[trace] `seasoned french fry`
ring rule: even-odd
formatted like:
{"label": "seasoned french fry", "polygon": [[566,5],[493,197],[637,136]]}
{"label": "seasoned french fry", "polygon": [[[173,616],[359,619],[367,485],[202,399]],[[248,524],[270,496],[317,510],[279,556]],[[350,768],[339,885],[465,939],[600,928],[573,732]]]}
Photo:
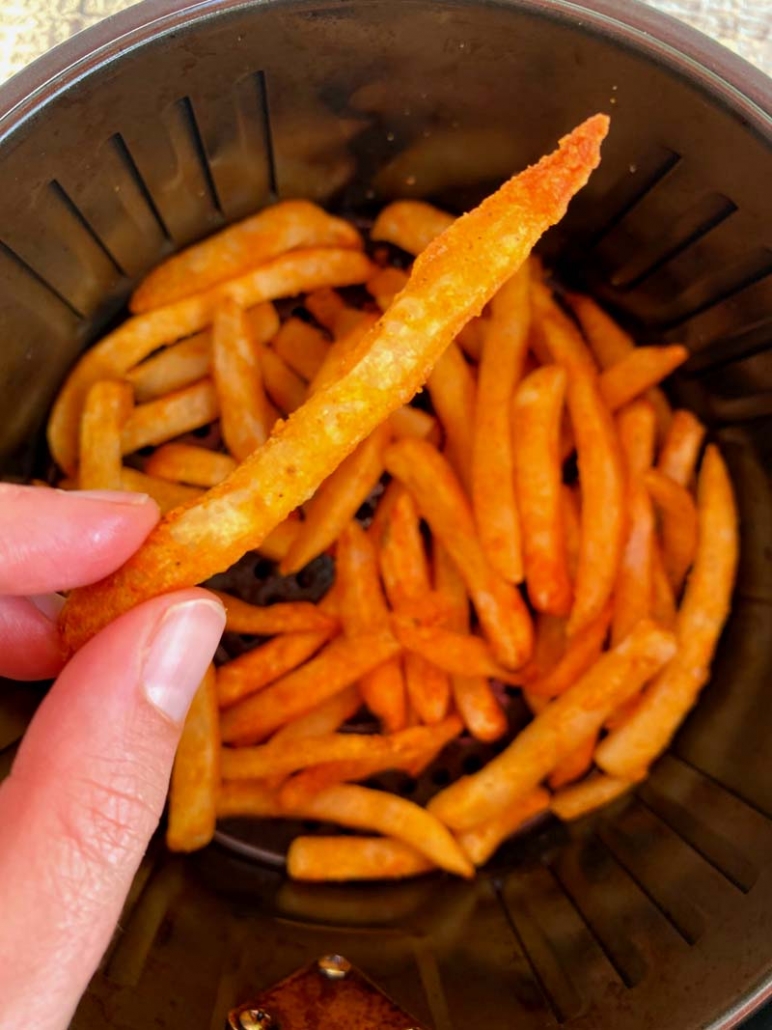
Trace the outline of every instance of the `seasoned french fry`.
{"label": "seasoned french fry", "polygon": [[529,614],[517,589],[500,578],[488,564],[477,537],[470,505],[458,481],[446,460],[428,443],[413,439],[404,439],[391,445],[385,452],[386,469],[404,484],[414,497],[421,513],[426,519],[436,537],[445,547],[464,578],[485,634],[498,661],[509,668],[518,669],[530,656],[533,643],[533,630]]}
{"label": "seasoned french fry", "polygon": [[383,630],[354,638],[342,637],[332,641],[316,657],[285,675],[260,692],[245,698],[222,713],[221,727],[223,742],[235,744],[250,744],[262,741],[286,722],[301,715],[358,680],[371,670],[398,653],[400,645],[389,632]]}
{"label": "seasoned french fry", "polygon": [[[476,209],[458,220],[416,260],[410,282],[362,342],[348,372],[310,400],[222,484],[209,491],[198,504],[159,523],[136,554],[117,571],[98,584],[71,592],[59,620],[66,652],[73,652],[114,617],[145,599],[206,578],[229,567],[248,550],[258,546],[268,533],[317,488],[353,448],[390,414],[413,396],[447,345],[525,259],[542,232],[562,216],[570,199],[586,182],[598,161],[609,120],[600,114],[584,123],[563,141],[559,150],[505,185]],[[322,284],[315,275],[329,284],[368,280],[372,274],[369,262],[356,252],[329,249],[294,253],[276,260],[242,280],[182,303],[185,318],[169,317],[169,309],[130,321],[87,353],[66,383],[48,426],[54,454],[66,472],[73,467],[75,445],[71,427],[77,427],[83,393],[120,355],[129,368],[172,334],[177,338],[204,325],[224,289],[245,305]],[[526,647],[496,655],[507,664],[521,660],[530,648],[530,625]],[[479,591],[472,591],[478,610],[486,607]],[[465,255],[461,274],[458,268],[460,254]]]}
{"label": "seasoned french fry", "polygon": [[[154,477],[128,467],[123,467],[121,474],[121,489],[133,492],[148,494],[158,505],[163,514],[176,508],[190,503],[202,494],[200,489]],[[59,483],[59,489],[64,488]]]}
{"label": "seasoned french fry", "polygon": [[677,655],[649,687],[639,706],[629,719],[602,742],[596,754],[596,763],[611,776],[633,779],[643,774],[650,764],[665,748],[707,681],[711,662],[725,621],[728,615],[738,558],[737,512],[730,479],[720,452],[714,445],[708,445],[698,479],[698,512],[699,528],[697,552],[676,622]]}
{"label": "seasoned french fry", "polygon": [[262,347],[259,351],[260,365],[266,392],[283,415],[288,415],[302,406],[307,397],[307,388],[302,378],[289,367],[274,351],[267,347]]}
{"label": "seasoned french fry", "polygon": [[358,712],[362,705],[362,698],[356,686],[349,686],[296,719],[284,724],[270,739],[270,743],[276,746],[280,744],[284,746],[291,742],[307,737],[313,737],[333,733]]}
{"label": "seasoned french fry", "polygon": [[353,314],[355,319],[346,333],[340,336],[329,346],[325,359],[308,388],[310,397],[335,382],[348,372],[357,356],[363,340],[378,321],[376,314],[354,310]]}
{"label": "seasoned french fry", "polygon": [[222,602],[226,611],[226,629],[231,632],[261,636],[269,636],[285,633],[305,633],[317,631],[334,632],[338,627],[338,620],[324,612],[314,603],[299,601],[278,603],[267,606],[254,605],[217,590],[211,590]]}
{"label": "seasoned french fry", "polygon": [[533,656],[530,662],[522,671],[526,682],[530,683],[546,676],[554,670],[565,654],[568,643],[566,631],[567,620],[562,618],[543,613],[538,613],[535,622],[535,638]]}
{"label": "seasoned french fry", "polygon": [[188,711],[176,755],[170,784],[168,825],[166,837],[167,846],[173,851],[189,852],[205,846],[210,842],[214,834],[216,818],[216,799],[220,784],[220,744],[214,667],[210,665]]}
{"label": "seasoned french fry", "polygon": [[80,430],[80,461],[78,471],[78,482],[80,490],[121,490],[122,460],[121,435],[122,429],[133,408],[133,388],[126,382],[103,380],[95,383],[89,390],[85,400]]}
{"label": "seasoned french fry", "polygon": [[627,357],[603,372],[599,378],[600,391],[606,404],[611,411],[616,411],[663,380],[688,359],[690,353],[682,344],[658,347],[637,347]]}
{"label": "seasoned french fry", "polygon": [[146,277],[131,297],[130,307],[133,313],[141,313],[178,301],[240,275],[286,252],[300,248],[325,247],[362,248],[362,241],[356,229],[349,223],[333,216],[306,200],[288,200],[275,204],[168,259]]}
{"label": "seasoned french fry", "polygon": [[568,691],[549,705],[522,731],[502,754],[495,758],[478,773],[461,779],[435,796],[428,808],[454,831],[467,829],[493,816],[519,797],[528,793],[576,747],[576,742],[599,730],[608,716],[670,660],[675,652],[675,638],[648,621],[640,623],[620,645],[603,655],[587,673]]}
{"label": "seasoned french fry", "polygon": [[373,297],[381,311],[386,311],[394,298],[405,286],[409,278],[408,273],[393,267],[388,267],[378,271],[365,285],[368,292]]}
{"label": "seasoned french fry", "polygon": [[260,554],[272,561],[279,562],[285,557],[301,529],[302,523],[295,513],[290,513],[284,521],[279,523],[263,540],[257,548]]}
{"label": "seasoned french fry", "polygon": [[690,492],[667,475],[652,468],[645,476],[645,485],[659,512],[661,524],[664,569],[675,594],[679,593],[696,552],[698,533],[698,519],[696,506]]}
{"label": "seasoned french fry", "polygon": [[291,879],[310,882],[342,882],[408,878],[428,872],[436,867],[427,857],[401,841],[388,837],[300,837],[294,839],[287,854],[287,871]]}
{"label": "seasoned french fry", "polygon": [[390,424],[385,423],[375,429],[320,487],[306,507],[306,517],[301,529],[280,566],[282,574],[287,575],[299,570],[331,546],[379,481],[384,471],[383,451],[391,435]]}
{"label": "seasoned french fry", "polygon": [[672,422],[662,447],[657,466],[658,470],[683,486],[688,486],[693,475],[697,460],[706,432],[705,427],[690,411],[679,409],[673,413]]}
{"label": "seasoned french fry", "polygon": [[504,285],[491,302],[492,315],[487,321],[479,370],[472,434],[471,499],[481,545],[491,565],[506,580],[517,584],[523,580],[520,522],[515,491],[515,476],[511,420],[512,396],[521,377],[527,350],[530,324],[529,288],[530,275],[527,263]]}
{"label": "seasoned french fry", "polygon": [[124,454],[129,454],[149,445],[157,445],[210,423],[216,419],[220,413],[218,397],[211,379],[204,379],[192,385],[152,401],[136,406],[124,423],[121,435],[121,448]]}
{"label": "seasoned french fry", "polygon": [[457,836],[457,840],[465,854],[474,865],[479,867],[485,864],[503,842],[514,834],[525,822],[550,809],[550,794],[542,788],[537,788],[530,793],[516,800],[505,808],[502,812],[474,826]]}
{"label": "seasoned french fry", "polygon": [[554,795],[550,806],[553,813],[564,821],[571,821],[612,802],[635,787],[635,783],[628,780],[602,775],[595,775],[580,783],[564,788]]}
{"label": "seasoned french fry", "polygon": [[167,443],[158,448],[145,462],[145,472],[150,475],[175,482],[179,482],[207,488],[219,483],[235,470],[236,462],[229,456],[206,448],[184,443]]}
{"label": "seasoned french fry", "polygon": [[[596,619],[570,638],[554,665],[544,662],[545,672],[528,681],[528,688],[531,695],[549,698],[560,696],[570,689],[595,663],[599,658],[607,636],[612,614],[612,607],[610,602]],[[558,654],[560,623],[555,626],[554,653]]]}
{"label": "seasoned french fry", "polygon": [[571,610],[572,594],[565,535],[563,527],[562,468],[560,457],[560,430],[567,379],[565,370],[557,365],[549,365],[535,371],[525,378],[515,393],[512,408],[512,438],[517,502],[523,531],[523,558],[529,598],[536,610],[559,616],[567,616]]}
{"label": "seasoned french fry", "polygon": [[242,817],[269,818],[277,818],[283,815],[284,811],[279,802],[276,792],[273,788],[261,781],[232,781],[221,784],[216,800],[216,813],[218,818]]}
{"label": "seasoned french fry", "polygon": [[220,666],[217,673],[218,704],[223,708],[233,705],[255,692],[261,690],[298,667],[323,646],[333,635],[334,630],[327,629],[300,633],[290,633],[279,636]]}
{"label": "seasoned french fry", "polygon": [[208,329],[169,346],[127,371],[125,377],[134,387],[136,402],[143,403],[155,399],[190,385],[208,376],[211,369],[211,334]]}
{"label": "seasoned french fry", "polygon": [[382,209],[374,223],[370,235],[373,240],[389,242],[414,255],[420,254],[431,242],[448,228],[455,220],[453,216],[427,203],[420,201],[403,200],[393,202]]}
{"label": "seasoned french fry", "polygon": [[396,613],[391,618],[391,625],[396,637],[407,652],[421,656],[431,663],[451,674],[459,676],[467,675],[496,678],[506,683],[521,684],[521,677],[500,665],[494,658],[488,643],[480,638],[466,633],[461,633],[435,626],[419,626],[412,618]]}
{"label": "seasoned french fry", "polygon": [[427,381],[427,387],[435,412],[445,432],[446,450],[463,484],[467,487],[471,484],[471,473],[473,438],[470,430],[474,423],[476,394],[476,386],[472,372],[456,343],[451,343],[438,360]]}
{"label": "seasoned french fry", "polygon": [[283,323],[271,342],[272,349],[291,369],[307,381],[311,381],[323,363],[329,349],[329,344],[321,331],[299,318],[292,316]]}
{"label": "seasoned french fry", "polygon": [[556,765],[548,778],[549,787],[553,790],[557,790],[582,778],[592,768],[595,750],[598,739],[598,732],[593,732],[582,741],[563,759]]}

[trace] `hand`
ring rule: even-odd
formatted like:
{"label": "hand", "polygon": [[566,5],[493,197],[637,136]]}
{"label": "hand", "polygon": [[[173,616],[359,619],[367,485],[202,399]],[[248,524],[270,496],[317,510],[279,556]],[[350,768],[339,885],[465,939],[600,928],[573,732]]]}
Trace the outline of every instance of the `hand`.
{"label": "hand", "polygon": [[21,744],[10,776],[0,787],[0,1029],[24,1026],[34,1012],[35,1030],[64,1030],[109,941],[131,881],[162,812],[174,754],[188,707],[217,646],[225,621],[222,605],[206,591],[191,589],[156,598],[123,615],[85,646],[62,671],[55,620],[61,599],[49,593],[97,581],[122,564],[139,546],[159,518],[156,504],[142,495],[72,493],[0,484],[0,674],[23,680],[59,677],[40,707]]}

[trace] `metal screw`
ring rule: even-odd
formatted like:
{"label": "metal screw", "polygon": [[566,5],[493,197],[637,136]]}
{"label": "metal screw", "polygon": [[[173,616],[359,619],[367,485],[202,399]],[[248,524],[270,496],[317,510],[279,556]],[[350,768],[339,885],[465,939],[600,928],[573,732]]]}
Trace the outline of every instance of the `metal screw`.
{"label": "metal screw", "polygon": [[318,961],[318,967],[322,975],[331,980],[340,980],[345,978],[352,968],[351,963],[343,957],[336,954],[321,957]]}
{"label": "metal screw", "polygon": [[271,1015],[263,1009],[248,1009],[242,1011],[239,1015],[239,1023],[243,1030],[278,1030]]}

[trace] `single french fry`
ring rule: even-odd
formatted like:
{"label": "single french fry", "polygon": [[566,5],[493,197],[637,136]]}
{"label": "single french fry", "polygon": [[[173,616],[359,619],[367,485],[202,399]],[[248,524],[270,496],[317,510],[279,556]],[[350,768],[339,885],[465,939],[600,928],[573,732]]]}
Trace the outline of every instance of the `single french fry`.
{"label": "single french fry", "polygon": [[682,344],[658,347],[652,346],[635,348],[628,356],[602,373],[599,378],[600,391],[606,404],[611,411],[616,411],[647,391],[652,386],[658,384],[689,358],[689,351]]}
{"label": "single french fry", "polygon": [[685,577],[695,557],[698,534],[698,516],[694,500],[688,489],[658,470],[652,469],[645,475],[645,485],[660,515],[662,539],[662,556],[666,574],[675,594],[680,593]]}
{"label": "single french fry", "polygon": [[379,481],[383,473],[383,451],[391,435],[390,424],[385,423],[375,429],[320,487],[306,507],[306,518],[298,535],[280,566],[282,574],[287,575],[298,571],[331,546]]}
{"label": "single french fry", "polygon": [[517,584],[523,580],[523,565],[520,524],[515,488],[515,475],[511,419],[512,396],[521,377],[527,351],[530,322],[529,287],[529,271],[527,263],[504,285],[491,302],[491,317],[487,320],[479,371],[472,434],[471,499],[481,544],[490,564],[506,580]]}
{"label": "single french fry", "polygon": [[597,373],[597,365],[577,326],[556,302],[551,290],[538,273],[538,269],[533,267],[530,282],[530,294],[533,317],[533,327],[530,344],[542,364],[552,361],[565,368],[570,378],[578,374],[594,377]]}
{"label": "single french fry", "polygon": [[312,380],[323,363],[329,349],[329,343],[321,331],[299,318],[293,316],[287,319],[281,326],[271,341],[272,350],[296,373],[308,382]]}
{"label": "single french fry", "polygon": [[378,501],[372,520],[368,529],[368,533],[378,553],[383,543],[383,539],[390,521],[392,508],[404,490],[398,481],[392,479],[387,484]]}
{"label": "single french fry", "polygon": [[393,202],[382,209],[374,222],[370,235],[373,240],[388,242],[413,255],[419,255],[437,237],[456,221],[453,216],[427,203],[420,201],[403,200]]}
{"label": "single french fry", "polygon": [[548,784],[552,790],[557,790],[580,779],[589,772],[593,764],[594,754],[598,739],[598,732],[593,732],[582,741],[567,756],[558,763],[548,777]]}
{"label": "single french fry", "polygon": [[705,426],[688,410],[680,409],[673,413],[672,421],[667,435],[664,441],[657,465],[658,470],[682,486],[688,486],[691,481],[706,432]]}
{"label": "single french fry", "polygon": [[435,412],[444,431],[447,451],[462,483],[468,487],[471,483],[473,437],[472,430],[475,414],[476,388],[474,377],[457,344],[452,342],[438,360],[427,381],[427,387]]}
{"label": "single french fry", "polygon": [[429,438],[437,424],[435,419],[427,413],[417,408],[406,405],[391,414],[389,419],[393,434],[397,438],[408,436],[413,436],[424,439]]}
{"label": "single french fry", "polygon": [[326,329],[335,337],[345,334],[359,319],[359,312],[347,304],[336,290],[329,288],[322,288],[309,293],[304,302],[305,307],[318,323]]}
{"label": "single french fry", "polygon": [[283,634],[220,666],[217,673],[217,684],[218,702],[221,708],[232,706],[248,696],[266,687],[300,666],[326,643],[333,636],[334,630],[327,629],[308,632]]}
{"label": "single french fry", "polygon": [[467,829],[493,816],[509,804],[533,790],[580,742],[599,730],[608,716],[670,660],[675,652],[675,637],[645,620],[617,647],[603,655],[573,687],[546,707],[515,739],[506,750],[476,774],[460,779],[434,797],[428,809],[454,831]]}
{"label": "single french fry", "polygon": [[229,456],[206,448],[188,444],[175,442],[162,445],[145,461],[145,472],[150,475],[175,482],[179,482],[206,488],[211,487],[222,481],[235,470],[236,462]]}
{"label": "single french fry", "polygon": [[211,369],[211,333],[206,329],[169,346],[127,371],[124,377],[133,385],[137,404],[150,401],[190,385],[208,376]]}
{"label": "single french fry", "polygon": [[709,678],[711,662],[724,624],[728,615],[738,560],[737,512],[731,482],[720,452],[714,445],[708,445],[698,479],[698,514],[699,526],[697,551],[676,621],[678,651],[674,659],[648,688],[639,706],[629,719],[601,743],[596,754],[596,763],[610,775],[631,779],[642,775],[656,757],[663,751]]}
{"label": "single french fry", "polygon": [[149,445],[161,444],[185,433],[209,424],[220,416],[220,408],[216,391],[211,379],[204,379],[192,385],[152,401],[136,406],[124,423],[121,435],[121,448],[124,454],[129,454]]}
{"label": "single french fry", "polygon": [[296,719],[284,724],[270,739],[270,744],[286,746],[293,741],[308,737],[314,737],[333,733],[358,712],[362,705],[362,698],[357,686],[350,686],[329,698]]}
{"label": "single french fry", "polygon": [[[562,654],[551,668],[545,662],[546,672],[540,674],[528,682],[528,688],[531,695],[549,698],[560,696],[570,689],[596,662],[600,656],[607,636],[612,614],[612,607],[610,602],[592,622],[568,639]],[[556,636],[560,631],[556,626]]]}
{"label": "single french fry", "polygon": [[536,370],[524,379],[515,394],[512,406],[512,437],[517,503],[523,530],[523,559],[529,598],[536,610],[559,616],[567,616],[571,609],[573,591],[569,574],[565,534],[563,527],[562,468],[560,457],[560,430],[567,380],[566,371],[558,365],[549,365]]}
{"label": "single french fry", "polygon": [[260,366],[266,393],[282,414],[286,416],[301,407],[307,397],[307,388],[304,380],[288,366],[274,351],[267,347],[260,347],[259,352]]}
{"label": "single french fry", "polygon": [[[65,653],[72,653],[115,617],[147,598],[205,579],[233,564],[311,495],[363,438],[414,395],[447,345],[523,262],[542,233],[564,214],[570,198],[585,184],[600,158],[600,146],[608,128],[608,118],[599,114],[579,127],[562,142],[559,150],[510,181],[473,211],[459,219],[417,258],[410,282],[375,327],[365,336],[346,373],[310,399],[223,483],[209,491],[197,504],[159,523],[138,551],[120,569],[97,584],[71,592],[59,620]],[[369,262],[356,252],[330,249],[292,253],[251,274],[245,283],[215,289],[212,294],[185,301],[185,319],[172,319],[175,338],[201,327],[225,289],[244,305],[321,285],[315,275],[329,283],[367,281],[372,273]],[[73,464],[75,444],[68,448],[71,425],[77,426],[83,392],[120,354],[130,368],[170,334],[167,310],[140,318],[146,331],[139,333],[134,319],[87,353],[67,382],[48,425],[55,456],[66,472]],[[508,665],[530,649],[530,624],[524,646],[496,655]],[[486,607],[478,590],[472,592],[478,610]]]}
{"label": "single french fry", "polygon": [[121,435],[122,429],[134,406],[133,390],[129,382],[102,380],[93,384],[86,395],[80,429],[80,461],[78,471],[79,489],[84,490],[121,490],[122,460]]}
{"label": "single french fry", "polygon": [[599,774],[591,777],[582,782],[562,789],[553,796],[550,807],[552,812],[563,821],[571,821],[609,804],[634,788],[636,782]]}
{"label": "single french fry", "polygon": [[294,880],[310,882],[341,882],[402,879],[423,874],[437,867],[427,857],[401,841],[392,838],[340,837],[313,837],[296,837],[290,846],[287,857],[287,874]]}
{"label": "single french fry", "polygon": [[409,277],[407,272],[393,267],[387,267],[378,271],[364,286],[376,302],[381,311],[386,311],[394,298],[405,286]]}
{"label": "single french fry", "polygon": [[566,631],[567,620],[562,618],[543,613],[537,613],[535,621],[535,634],[534,649],[532,659],[522,671],[525,680],[528,684],[546,676],[552,672],[566,653],[568,643]]}
{"label": "single french fry", "polygon": [[306,801],[297,816],[379,833],[397,838],[420,852],[440,867],[464,877],[473,876],[473,868],[449,832],[436,817],[416,804],[398,796],[356,785],[342,785],[332,787]]}
{"label": "single french fry", "polygon": [[169,258],[147,276],[135,291],[131,299],[130,308],[133,313],[141,313],[178,301],[240,275],[286,252],[300,248],[325,247],[362,248],[361,237],[354,226],[333,216],[306,200],[287,200],[273,205],[244,220],[239,222]]}
{"label": "single french fry", "polygon": [[363,340],[379,320],[375,314],[354,309],[346,309],[352,312],[350,327],[346,333],[337,337],[329,347],[325,359],[308,387],[309,397],[326,387],[337,381],[349,371],[359,351]]}
{"label": "single french fry", "polygon": [[284,813],[275,790],[263,781],[232,781],[221,784],[216,800],[216,813],[218,818],[246,817],[263,818],[280,818]]}
{"label": "single french fry", "polygon": [[226,593],[216,590],[211,590],[222,602],[226,611],[226,630],[237,633],[264,636],[287,633],[305,633],[318,631],[333,632],[338,628],[338,621],[324,612],[314,603],[299,601],[279,603],[266,606],[253,605]]}
{"label": "single french fry", "polygon": [[274,528],[262,541],[257,548],[260,554],[272,561],[279,562],[284,559],[301,529],[302,523],[295,513],[291,513]]}
{"label": "single french fry", "polygon": [[464,578],[484,632],[491,645],[496,659],[507,668],[518,669],[530,656],[533,643],[533,629],[530,617],[518,590],[500,578],[489,565],[480,545],[469,503],[449,464],[437,450],[424,441],[405,439],[391,445],[385,452],[385,466],[413,495],[420,511],[429,524],[434,535],[445,547]]}
{"label": "single french fry", "polygon": [[169,809],[166,842],[170,850],[188,852],[207,846],[214,834],[216,819],[216,799],[220,784],[220,742],[214,666],[210,665],[188,711],[174,761],[169,794]]}
{"label": "single french fry", "polygon": [[265,689],[245,698],[223,712],[221,722],[223,742],[234,744],[250,744],[262,741],[286,722],[301,715],[358,680],[371,670],[398,653],[400,645],[389,632],[382,630],[355,638],[340,637],[329,644],[314,658],[280,678]]}
{"label": "single french fry", "polygon": [[503,682],[517,685],[521,683],[520,677],[503,667],[494,659],[489,644],[480,638],[466,633],[460,633],[437,626],[420,626],[410,617],[395,613],[391,618],[392,629],[406,652],[419,655],[446,672],[459,676],[468,675],[496,678]]}
{"label": "single french fry", "polygon": [[659,541],[655,537],[652,549],[652,597],[651,608],[652,618],[667,629],[671,629],[676,625],[677,611],[674,591],[666,573]]}
{"label": "single french fry", "polygon": [[528,821],[538,815],[548,810],[550,806],[550,794],[542,788],[537,788],[530,793],[514,801],[501,812],[458,835],[457,839],[462,849],[469,859],[477,867],[484,865],[504,841],[510,837]]}
{"label": "single french fry", "polygon": [[[143,493],[149,496],[157,503],[162,514],[189,503],[199,497],[203,493],[200,489],[148,475],[132,468],[124,467],[121,473],[121,489],[137,493]],[[64,488],[60,482],[59,489]]]}

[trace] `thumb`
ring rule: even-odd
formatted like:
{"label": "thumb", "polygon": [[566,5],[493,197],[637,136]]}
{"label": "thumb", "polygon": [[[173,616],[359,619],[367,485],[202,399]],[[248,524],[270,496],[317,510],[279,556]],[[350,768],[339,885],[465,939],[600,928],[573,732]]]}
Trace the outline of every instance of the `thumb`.
{"label": "thumb", "polygon": [[174,754],[186,712],[218,644],[225,622],[223,606],[203,590],[188,590],[155,599],[137,607],[106,628],[71,660],[42,704],[25,737],[10,776],[0,790],[0,995],[3,999],[0,1027],[20,1026],[33,1009],[37,1030],[60,1030],[66,1026],[111,937],[130,883],[162,812]]}

